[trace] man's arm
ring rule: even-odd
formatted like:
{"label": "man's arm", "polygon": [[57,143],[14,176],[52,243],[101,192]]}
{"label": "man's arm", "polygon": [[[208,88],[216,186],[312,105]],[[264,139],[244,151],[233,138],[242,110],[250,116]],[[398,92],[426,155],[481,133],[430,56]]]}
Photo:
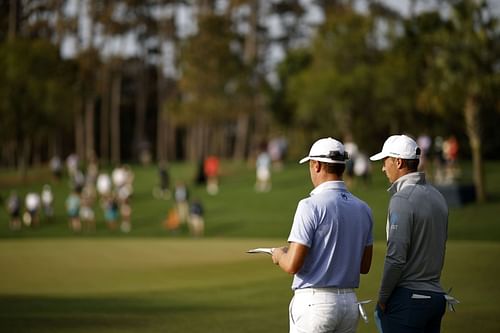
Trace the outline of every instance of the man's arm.
{"label": "man's arm", "polygon": [[372,259],[373,251],[373,245],[369,245],[365,247],[360,267],[360,273],[362,274],[366,274],[370,271]]}
{"label": "man's arm", "polygon": [[411,240],[412,220],[412,209],[407,200],[394,195],[390,202],[389,209],[389,232],[387,244],[387,250],[384,263],[384,270],[379,293],[379,298],[378,303],[384,312],[386,303],[393,291],[397,286],[400,281],[400,277],[407,261],[407,255]]}
{"label": "man's arm", "polygon": [[301,268],[303,264],[309,249],[307,246],[297,243],[291,241],[289,247],[275,248],[273,252],[272,257],[273,262],[280,267],[286,272],[290,274],[296,274]]}

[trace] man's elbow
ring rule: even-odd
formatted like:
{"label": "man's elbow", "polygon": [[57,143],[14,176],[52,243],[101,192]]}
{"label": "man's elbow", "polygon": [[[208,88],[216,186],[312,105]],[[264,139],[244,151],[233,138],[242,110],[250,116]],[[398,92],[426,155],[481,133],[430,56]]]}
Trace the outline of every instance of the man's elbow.
{"label": "man's elbow", "polygon": [[293,275],[299,272],[301,267],[302,266],[296,263],[288,263],[290,264],[281,265],[281,268],[287,273]]}
{"label": "man's elbow", "polygon": [[289,266],[287,267],[283,267],[283,270],[287,273],[293,275],[299,272],[300,268],[298,267],[293,266]]}
{"label": "man's elbow", "polygon": [[361,267],[360,272],[362,274],[368,274],[370,270],[371,266],[370,268],[370,265],[366,267]]}

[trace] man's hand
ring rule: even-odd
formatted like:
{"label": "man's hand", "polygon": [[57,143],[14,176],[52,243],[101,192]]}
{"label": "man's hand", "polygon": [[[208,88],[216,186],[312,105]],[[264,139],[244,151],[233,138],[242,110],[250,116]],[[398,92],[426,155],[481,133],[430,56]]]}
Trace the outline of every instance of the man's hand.
{"label": "man's hand", "polygon": [[279,265],[279,261],[281,257],[282,256],[287,253],[288,249],[288,247],[283,247],[279,248],[274,248],[272,254],[272,259],[274,264]]}
{"label": "man's hand", "polygon": [[385,313],[386,309],[386,304],[384,303],[378,302],[378,306],[382,312],[383,313]]}

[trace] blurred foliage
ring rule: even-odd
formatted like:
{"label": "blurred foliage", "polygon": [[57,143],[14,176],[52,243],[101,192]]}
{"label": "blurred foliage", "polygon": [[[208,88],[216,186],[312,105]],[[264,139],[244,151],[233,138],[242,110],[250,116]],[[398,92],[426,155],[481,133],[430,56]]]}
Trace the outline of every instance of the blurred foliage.
{"label": "blurred foliage", "polygon": [[70,61],[62,61],[57,47],[47,41],[41,40],[30,41],[22,40],[0,44],[0,115],[1,121],[0,142],[4,143],[15,140],[20,137],[27,136],[39,138],[47,138],[48,132],[53,131],[57,132],[62,129],[70,129],[75,102],[75,94],[74,87],[76,66]]}
{"label": "blurred foliage", "polygon": [[[457,0],[439,1],[433,9],[402,16],[383,3],[366,1],[366,11],[355,10],[352,1],[323,1],[310,5],[297,1],[263,1],[233,0],[224,5],[214,1],[191,2],[183,0],[145,1],[128,0],[108,2],[97,0],[82,2],[39,0],[35,2],[19,0],[1,4],[0,23],[8,31],[0,34],[0,141],[4,150],[0,158],[0,165],[20,166],[7,156],[24,156],[25,164],[33,160],[37,150],[43,150],[45,162],[52,152],[95,151],[105,160],[109,135],[120,135],[121,147],[111,144],[129,160],[133,158],[139,141],[152,148],[186,150],[196,127],[206,126],[207,146],[225,141],[224,157],[251,156],[252,145],[281,131],[285,132],[294,147],[307,147],[316,136],[350,137],[366,150],[375,150],[387,135],[398,132],[449,136],[454,133],[460,141],[462,155],[498,158],[500,135],[493,125],[500,120],[498,92],[500,85],[500,30],[497,18],[487,1]],[[308,6],[316,6],[322,18],[312,23]],[[109,118],[110,104],[123,116]],[[59,54],[69,47],[74,53],[63,59]],[[181,152],[165,154],[170,158],[192,155]],[[277,49],[284,60],[274,66]],[[136,50],[129,50],[130,40],[136,39]],[[69,133],[63,142],[58,133]],[[50,149],[50,142],[56,142],[57,149]],[[158,125],[163,114],[166,122]],[[25,149],[28,144],[40,147]]]}

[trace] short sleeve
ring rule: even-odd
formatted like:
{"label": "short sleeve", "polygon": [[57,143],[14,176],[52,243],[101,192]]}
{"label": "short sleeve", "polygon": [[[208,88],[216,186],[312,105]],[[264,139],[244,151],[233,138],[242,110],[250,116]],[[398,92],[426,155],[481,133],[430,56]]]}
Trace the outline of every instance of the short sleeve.
{"label": "short sleeve", "polygon": [[295,214],[291,231],[287,242],[293,242],[301,244],[311,248],[316,228],[315,217],[314,219],[315,212],[311,204],[307,199],[302,199],[299,203]]}

